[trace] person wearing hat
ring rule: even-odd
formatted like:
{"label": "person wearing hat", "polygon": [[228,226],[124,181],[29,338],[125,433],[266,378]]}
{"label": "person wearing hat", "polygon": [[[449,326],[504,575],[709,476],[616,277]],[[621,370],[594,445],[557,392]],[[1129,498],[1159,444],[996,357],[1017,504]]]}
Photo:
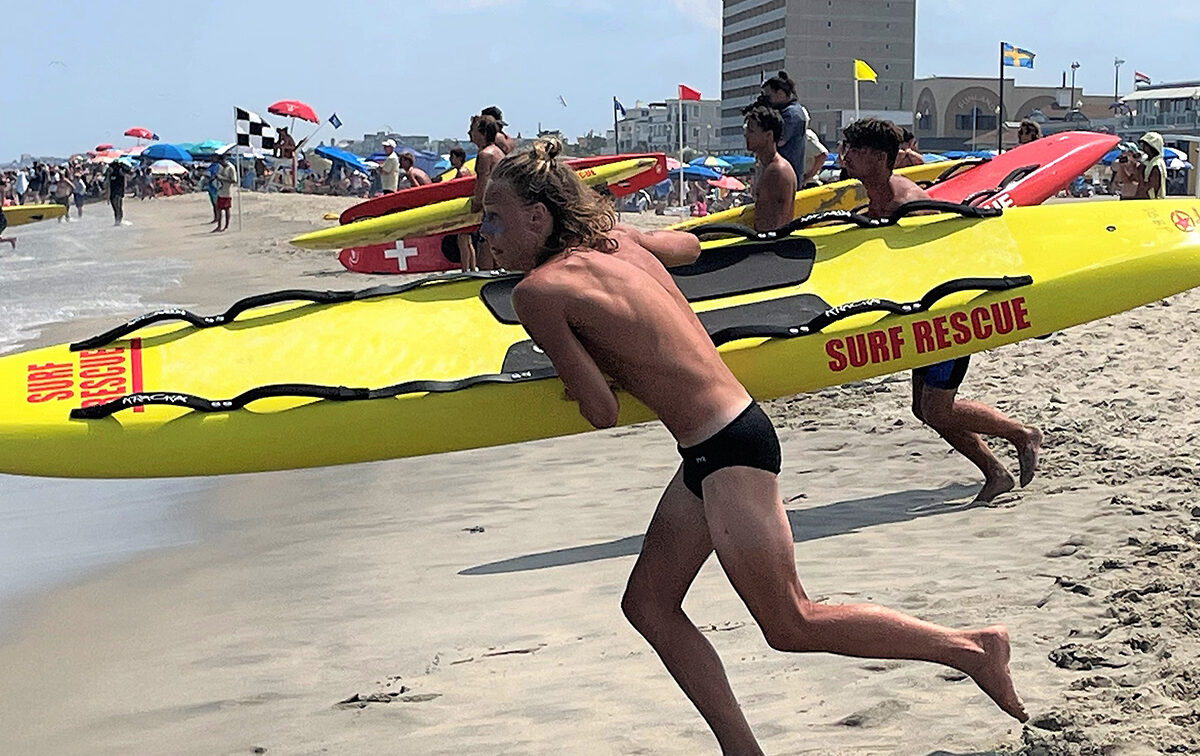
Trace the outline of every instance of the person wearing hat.
{"label": "person wearing hat", "polygon": [[1138,140],[1138,145],[1144,157],[1135,164],[1133,179],[1137,187],[1134,197],[1138,199],[1158,199],[1166,197],[1167,171],[1164,156],[1164,139],[1158,132],[1148,132]]}
{"label": "person wearing hat", "polygon": [[391,139],[385,139],[382,144],[386,156],[379,168],[381,185],[383,193],[389,193],[397,191],[400,171],[400,164],[399,157],[395,151],[395,141]]}
{"label": "person wearing hat", "polygon": [[494,142],[504,155],[510,154],[515,148],[515,143],[513,139],[503,131],[507,124],[503,119],[501,109],[496,106],[489,106],[481,111],[480,116],[492,116],[496,121],[499,129]]}

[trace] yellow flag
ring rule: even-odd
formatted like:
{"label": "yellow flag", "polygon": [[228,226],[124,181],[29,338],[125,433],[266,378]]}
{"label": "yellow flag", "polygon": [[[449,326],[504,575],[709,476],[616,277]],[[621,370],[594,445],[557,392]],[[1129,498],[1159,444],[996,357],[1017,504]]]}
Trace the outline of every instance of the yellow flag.
{"label": "yellow flag", "polygon": [[858,59],[854,59],[854,76],[856,81],[868,81],[877,83],[877,74],[865,61]]}

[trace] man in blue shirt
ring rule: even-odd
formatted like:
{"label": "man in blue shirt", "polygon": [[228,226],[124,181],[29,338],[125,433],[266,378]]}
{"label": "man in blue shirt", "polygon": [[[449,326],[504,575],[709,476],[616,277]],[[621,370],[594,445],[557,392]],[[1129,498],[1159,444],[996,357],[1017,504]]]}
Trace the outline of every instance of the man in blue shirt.
{"label": "man in blue shirt", "polygon": [[773,107],[778,110],[783,121],[783,129],[777,146],[779,154],[790,163],[798,180],[806,174],[805,149],[808,114],[798,101],[795,92],[795,84],[785,71],[779,71],[777,75],[765,81],[762,86],[762,93],[767,102]]}

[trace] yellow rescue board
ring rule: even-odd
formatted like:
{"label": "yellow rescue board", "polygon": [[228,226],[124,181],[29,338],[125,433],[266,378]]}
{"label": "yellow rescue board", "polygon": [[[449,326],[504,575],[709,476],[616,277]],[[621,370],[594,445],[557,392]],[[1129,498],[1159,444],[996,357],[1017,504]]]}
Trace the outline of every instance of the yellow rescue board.
{"label": "yellow rescue board", "polygon": [[[861,182],[854,180],[844,180],[798,191],[795,195],[793,217],[798,218],[811,213],[839,210],[849,211],[869,203],[866,191]],[[894,172],[916,182],[931,182],[948,175],[956,175],[973,166],[976,162],[959,160],[925,164],[898,169]],[[668,227],[678,231],[713,223],[732,223],[753,228],[755,219],[754,204],[749,204],[701,217],[691,218]]]}
{"label": "yellow rescue board", "polygon": [[[481,213],[471,213],[472,198],[468,197],[435,203],[300,235],[290,240],[291,245],[308,249],[339,249],[385,243],[399,239],[436,235],[471,227],[479,223]],[[654,168],[657,162],[653,157],[618,161],[577,171],[580,178],[590,186],[612,185]]]}
{"label": "yellow rescue board", "polygon": [[67,212],[67,207],[59,204],[34,204],[32,205],[16,205],[3,207],[3,214],[9,226],[17,226],[35,222],[63,217]]}
{"label": "yellow rescue board", "polygon": [[[487,383],[441,393],[425,389],[382,399],[339,401],[289,397],[264,398],[241,409],[201,412],[177,406],[140,406],[136,403],[103,419],[70,420],[70,410],[140,391],[170,402],[178,391],[220,401],[261,385],[295,383],[374,388],[415,380],[459,381],[474,376],[503,374],[507,357],[529,338],[520,325],[501,322],[480,298],[485,279],[429,283],[398,295],[331,305],[281,304],[244,312],[230,323],[202,329],[174,322],[141,329],[118,341],[80,352],[61,345],[0,357],[0,472],[75,477],[139,477],[217,474],[331,465],[476,448],[575,433],[589,429],[555,377],[525,381],[519,373],[503,375],[507,383]],[[721,355],[756,398],[770,399],[917,367],[1053,332],[1139,306],[1200,284],[1200,210],[1193,200],[1148,202],[1096,202],[1009,209],[998,218],[970,219],[947,215],[913,217],[882,228],[824,227],[796,233],[812,250],[812,268],[802,282],[774,289],[740,292],[692,304],[703,317],[765,303],[774,307],[806,295],[828,305],[824,313],[840,316],[851,302],[916,302],[951,280],[1028,276],[1006,291],[961,290],[933,298],[922,311],[862,312],[832,320],[815,332],[791,337],[742,337],[719,346]],[[621,392],[620,425],[651,419],[648,408]],[[741,242],[723,240],[705,245],[706,253]]]}

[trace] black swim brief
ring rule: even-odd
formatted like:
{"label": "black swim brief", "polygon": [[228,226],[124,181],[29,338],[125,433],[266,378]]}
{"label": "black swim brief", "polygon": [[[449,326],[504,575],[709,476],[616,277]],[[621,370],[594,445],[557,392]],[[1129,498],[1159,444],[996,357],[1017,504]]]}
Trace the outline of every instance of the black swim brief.
{"label": "black swim brief", "polygon": [[778,474],[781,468],[781,453],[777,434],[770,420],[756,402],[752,402],[749,406],[723,429],[708,439],[692,447],[679,447],[679,452],[683,460],[683,481],[687,488],[699,498],[703,498],[702,482],[709,475],[723,468],[741,466],[759,469]]}
{"label": "black swim brief", "polygon": [[970,357],[966,356],[956,359],[920,368],[916,368],[913,372],[914,376],[921,378],[926,386],[944,390],[955,390],[960,386],[968,369]]}

